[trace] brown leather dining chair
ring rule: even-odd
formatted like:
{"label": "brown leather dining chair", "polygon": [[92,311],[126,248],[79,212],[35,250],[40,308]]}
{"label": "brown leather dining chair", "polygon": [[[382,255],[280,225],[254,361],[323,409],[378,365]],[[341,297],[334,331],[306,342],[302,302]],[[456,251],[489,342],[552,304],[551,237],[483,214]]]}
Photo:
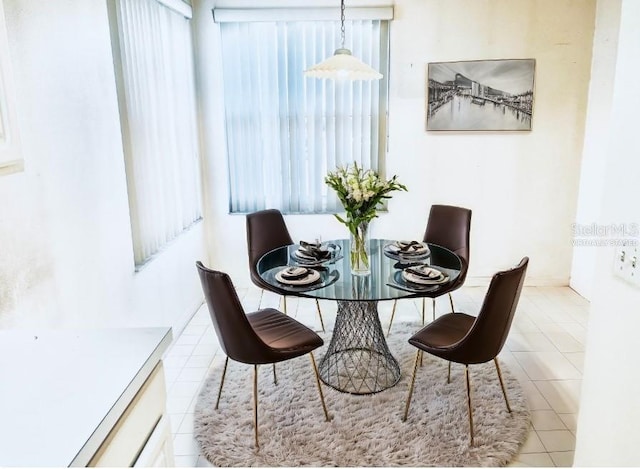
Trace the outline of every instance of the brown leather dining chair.
{"label": "brown leather dining chair", "polygon": [[[290,235],[281,212],[275,209],[268,209],[248,214],[246,217],[246,234],[249,260],[250,276],[253,283],[261,289],[273,292],[279,294],[283,292],[278,290],[261,278],[257,270],[257,264],[260,258],[268,252],[279,247],[294,244]],[[315,299],[316,307],[320,322],[322,331],[325,331],[324,323],[320,308],[318,299]],[[283,305],[284,313],[287,313],[286,295],[283,295]]]}
{"label": "brown leather dining chair", "polygon": [[[424,242],[438,245],[446,248],[458,255],[461,260],[461,269],[459,277],[444,289],[432,294],[426,293],[422,299],[422,324],[425,324],[425,309],[426,303],[425,298],[430,297],[432,301],[433,318],[435,321],[435,301],[437,297],[448,294],[452,312],[455,312],[451,292],[458,289],[464,284],[468,270],[470,254],[470,232],[472,211],[465,208],[447,205],[432,205],[429,215],[426,230],[423,238]],[[397,304],[397,299],[394,303],[387,333],[389,336]]]}
{"label": "brown leather dining chair", "polygon": [[[259,449],[258,428],[258,364],[273,364],[309,354],[316,381],[325,418],[329,422],[329,417],[325,403],[313,351],[323,345],[323,341],[316,333],[294,319],[275,309],[268,308],[245,314],[232,282],[226,273],[209,269],[198,260],[196,265],[212,321],[221,346],[226,356],[215,408],[218,409],[229,359],[254,366],[253,394],[254,402],[254,430],[255,446]],[[275,372],[274,366],[274,381],[276,385]]]}
{"label": "brown leather dining chair", "polygon": [[494,361],[500,384],[508,412],[511,411],[497,358],[507,338],[520,296],[529,259],[525,256],[517,266],[512,269],[499,272],[493,276],[482,306],[476,318],[464,313],[449,313],[440,317],[416,333],[409,339],[409,343],[418,348],[403,418],[405,422],[407,418],[412,396],[419,362],[423,351],[449,361],[449,371],[447,381],[450,382],[451,362],[464,364],[467,395],[467,400],[471,445],[474,441],[474,436],[469,369],[469,365]]}

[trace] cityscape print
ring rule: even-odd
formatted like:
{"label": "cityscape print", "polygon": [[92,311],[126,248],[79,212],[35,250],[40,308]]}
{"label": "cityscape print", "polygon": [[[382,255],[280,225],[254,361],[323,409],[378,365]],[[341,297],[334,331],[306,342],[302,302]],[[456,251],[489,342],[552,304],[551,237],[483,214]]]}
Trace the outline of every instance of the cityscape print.
{"label": "cityscape print", "polygon": [[427,130],[469,130],[473,131],[510,130],[531,130],[535,63],[535,59],[511,59],[428,63],[427,75]]}

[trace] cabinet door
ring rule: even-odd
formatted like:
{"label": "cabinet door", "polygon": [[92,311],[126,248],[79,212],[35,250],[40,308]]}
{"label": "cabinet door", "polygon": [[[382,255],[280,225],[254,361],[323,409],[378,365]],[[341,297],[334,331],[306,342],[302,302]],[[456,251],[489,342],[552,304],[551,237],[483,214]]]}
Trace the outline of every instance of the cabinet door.
{"label": "cabinet door", "polygon": [[160,362],[142,386],[90,462],[88,466],[130,467],[134,465],[165,413],[166,401],[166,390],[162,362]]}
{"label": "cabinet door", "polygon": [[166,415],[161,418],[136,461],[135,467],[174,467],[174,459],[171,430],[169,418]]}

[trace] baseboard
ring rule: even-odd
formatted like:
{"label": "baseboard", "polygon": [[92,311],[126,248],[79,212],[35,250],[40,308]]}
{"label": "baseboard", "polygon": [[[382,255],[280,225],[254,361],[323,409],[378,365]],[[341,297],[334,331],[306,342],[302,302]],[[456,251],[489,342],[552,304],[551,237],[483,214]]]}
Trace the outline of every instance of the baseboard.
{"label": "baseboard", "polygon": [[[569,277],[553,277],[547,276],[533,277],[525,276],[525,287],[569,287]],[[464,286],[469,287],[486,287],[490,284],[491,276],[468,276],[465,281]]]}
{"label": "baseboard", "polygon": [[174,340],[178,338],[182,333],[186,327],[200,308],[204,303],[204,298],[201,298],[190,308],[185,311],[178,320],[174,323],[173,328],[173,334]]}

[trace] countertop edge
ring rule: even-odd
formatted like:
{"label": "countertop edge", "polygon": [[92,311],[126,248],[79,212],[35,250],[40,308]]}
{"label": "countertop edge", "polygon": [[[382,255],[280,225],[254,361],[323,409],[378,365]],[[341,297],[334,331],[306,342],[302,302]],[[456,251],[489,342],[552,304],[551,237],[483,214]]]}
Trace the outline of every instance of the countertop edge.
{"label": "countertop edge", "polygon": [[91,459],[98,450],[137,393],[156,366],[161,360],[164,353],[168,348],[172,341],[172,328],[167,328],[166,333],[135,376],[119,397],[89,438],[70,463],[68,467],[86,467],[89,463]]}

